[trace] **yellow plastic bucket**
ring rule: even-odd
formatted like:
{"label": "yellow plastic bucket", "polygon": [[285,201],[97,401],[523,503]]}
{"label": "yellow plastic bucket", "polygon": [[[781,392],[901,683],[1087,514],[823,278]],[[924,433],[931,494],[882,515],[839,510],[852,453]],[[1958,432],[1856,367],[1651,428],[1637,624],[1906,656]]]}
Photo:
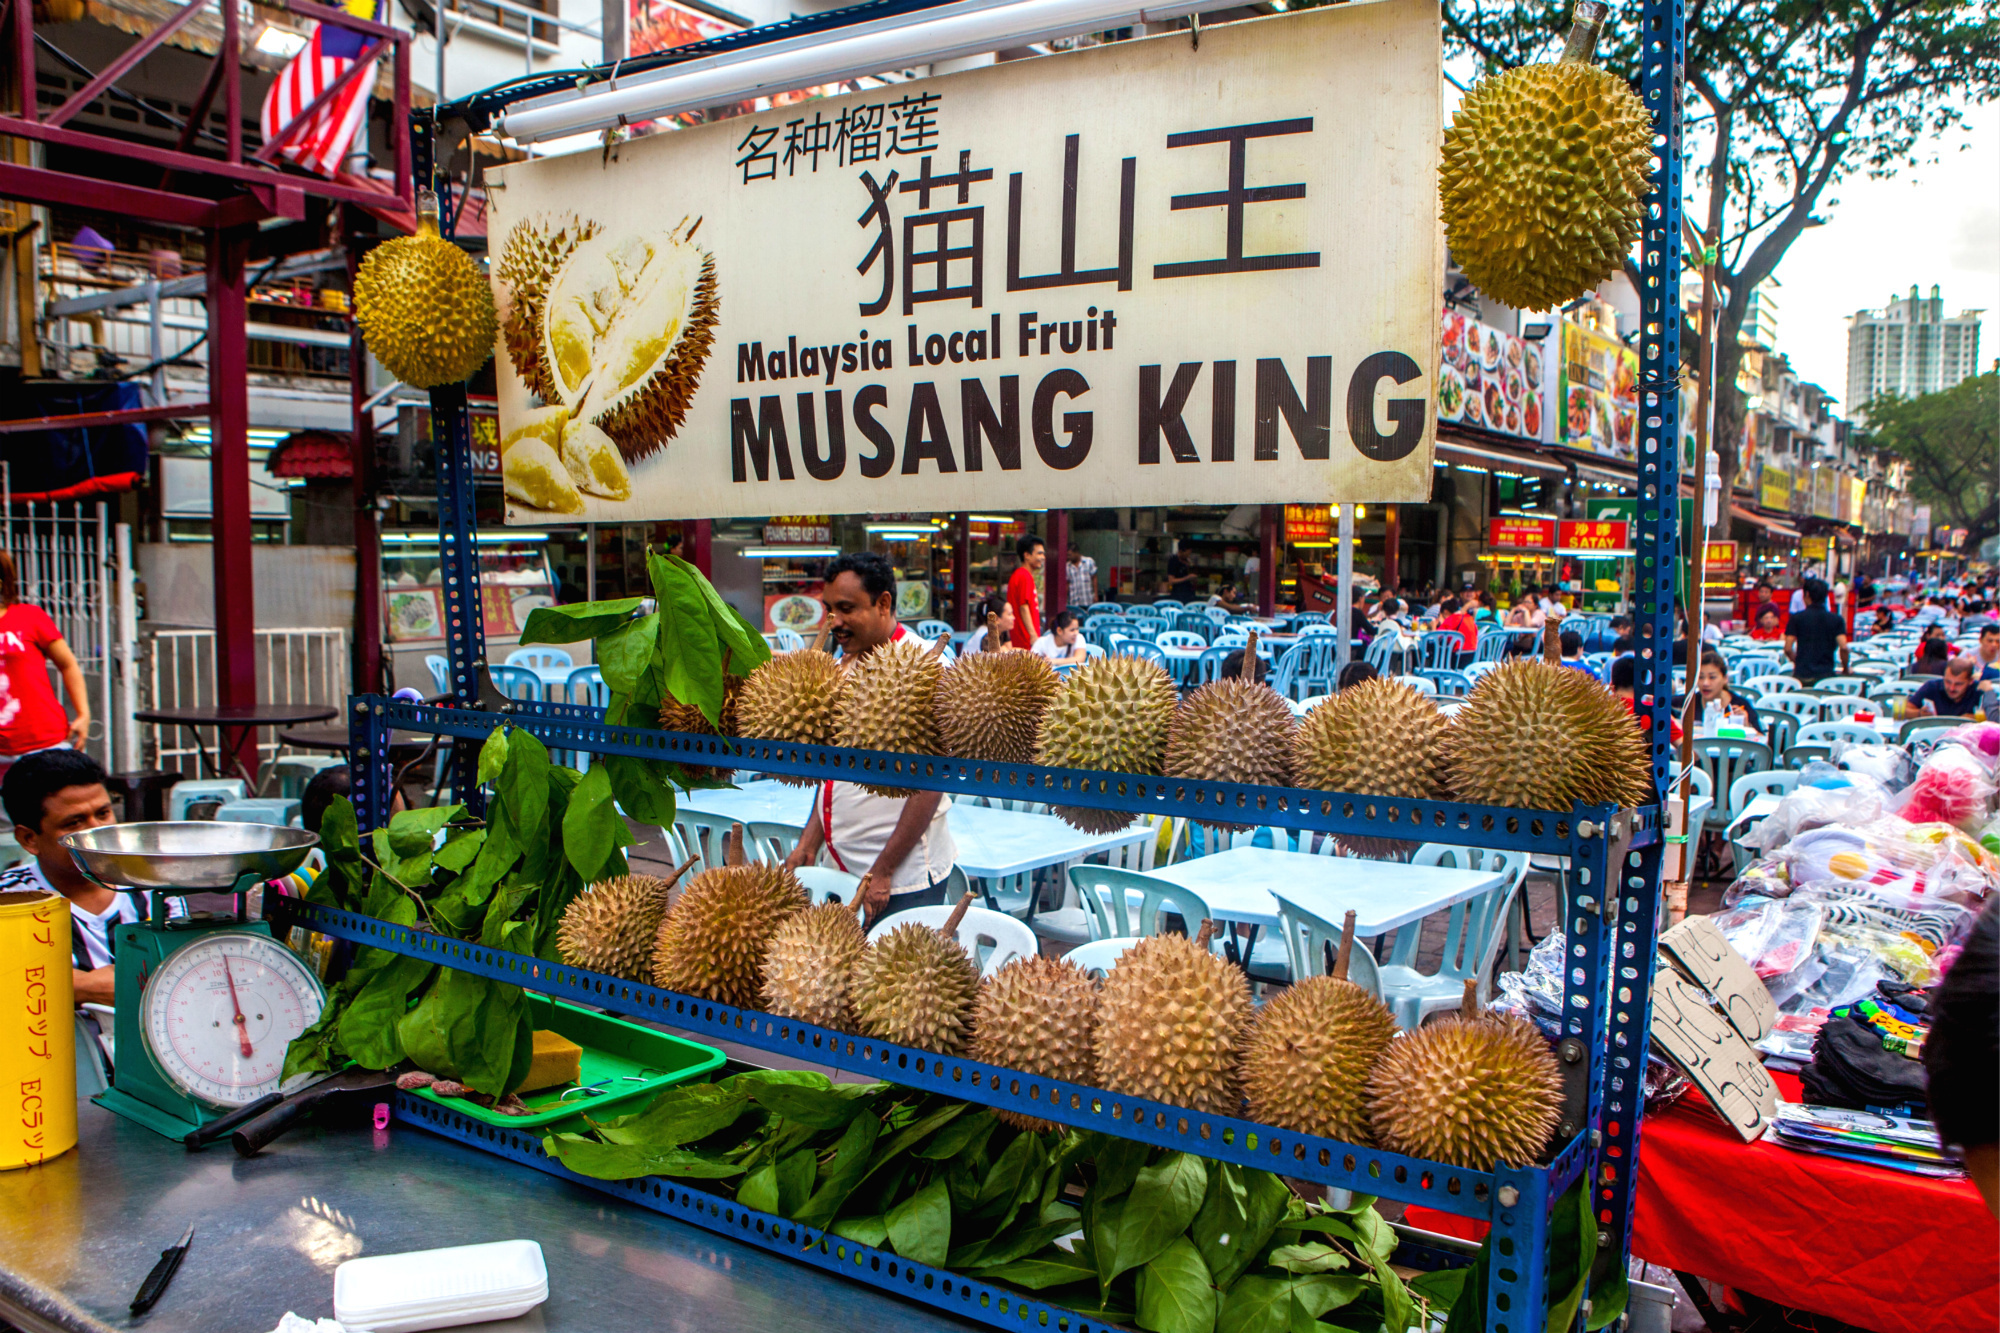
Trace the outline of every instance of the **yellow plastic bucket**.
{"label": "yellow plastic bucket", "polygon": [[74,1006],[71,967],[71,916],[67,901],[58,894],[40,891],[0,892],[0,1170],[33,1165],[68,1151],[77,1143]]}

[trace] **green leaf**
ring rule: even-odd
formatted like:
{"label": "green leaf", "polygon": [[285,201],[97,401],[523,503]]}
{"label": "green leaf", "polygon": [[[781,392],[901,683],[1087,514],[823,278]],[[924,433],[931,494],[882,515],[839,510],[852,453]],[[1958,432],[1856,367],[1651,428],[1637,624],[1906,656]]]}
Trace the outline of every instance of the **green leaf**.
{"label": "green leaf", "polygon": [[717,725],[724,693],[722,647],[706,597],[697,583],[703,582],[690,565],[685,573],[665,557],[653,553],[647,560],[664,629],[658,638],[663,687],[678,700],[699,710],[712,726]]}
{"label": "green leaf", "polygon": [[1217,1286],[1225,1289],[1241,1275],[1267,1243],[1293,1196],[1282,1180],[1270,1173],[1226,1163],[1214,1163],[1209,1167],[1212,1180],[1202,1207],[1191,1226],[1191,1237],[1205,1260]]}
{"label": "green leaf", "polygon": [[605,877],[607,862],[635,839],[614,804],[611,778],[606,766],[600,763],[592,766],[572,792],[562,822],[563,844],[567,858],[585,882],[595,882]]}
{"label": "green leaf", "polygon": [[1120,1246],[1120,1235],[1124,1225],[1125,1199],[1100,1200],[1096,1198],[1094,1188],[1086,1197],[1083,1212],[1083,1229],[1094,1255],[1101,1297],[1107,1297],[1116,1273],[1113,1268]]}
{"label": "green leaf", "polygon": [[1141,1142],[1125,1139],[1110,1139],[1096,1159],[1096,1177],[1095,1188],[1107,1199],[1115,1198],[1131,1188],[1151,1151],[1150,1146]]}
{"label": "green leaf", "polygon": [[1593,1283],[1590,1293],[1591,1307],[1585,1322],[1586,1333],[1592,1333],[1609,1325],[1625,1312],[1630,1298],[1629,1275],[1622,1266],[1613,1264],[1604,1280]]}
{"label": "green leaf", "polygon": [[708,1084],[688,1084],[664,1089],[643,1112],[605,1123],[598,1131],[611,1141],[658,1148],[671,1147],[694,1143],[733,1125],[750,1104],[743,1090]]}
{"label": "green leaf", "polygon": [[319,1020],[288,1044],[282,1074],[283,1079],[288,1080],[300,1074],[331,1072],[335,1066],[346,1062],[344,1054],[339,1054],[337,1031],[343,1007],[330,996]]}
{"label": "green leaf", "polygon": [[514,914],[541,886],[529,878],[525,868],[508,876],[494,895],[486,913],[479,941],[489,946],[498,947],[503,943],[504,933]]}
{"label": "green leaf", "polygon": [[606,1144],[579,1134],[559,1133],[546,1136],[543,1146],[569,1170],[597,1179],[631,1179],[654,1175],[690,1179],[723,1179],[743,1174],[743,1166],[691,1149],[650,1149],[629,1145]]}
{"label": "green leaf", "polygon": [[776,1163],[768,1162],[757,1170],[747,1175],[737,1190],[736,1201],[745,1208],[772,1214],[779,1214],[779,1198]]}
{"label": "green leaf", "polygon": [[866,1098],[880,1091],[885,1085],[846,1085],[824,1088],[773,1083],[750,1086],[747,1091],[750,1098],[776,1116],[818,1129],[827,1130],[844,1128],[866,1107]]}
{"label": "green leaf", "polygon": [[786,1084],[796,1086],[826,1088],[833,1085],[826,1075],[810,1070],[753,1069],[729,1076],[716,1086],[747,1097],[753,1088],[770,1084]]}
{"label": "green leaf", "polygon": [[481,746],[477,769],[477,780],[481,786],[490,786],[498,780],[508,760],[510,746],[508,730],[504,725],[494,729]]}
{"label": "green leaf", "polygon": [[456,831],[442,847],[433,854],[433,861],[436,866],[454,874],[460,873],[473,864],[487,837],[486,830]]}
{"label": "green leaf", "polygon": [[1020,1133],[1010,1142],[982,1184],[975,1202],[976,1209],[981,1210],[1011,1202],[1015,1198],[1020,1186],[1022,1174],[1032,1159],[1036,1148],[1033,1134]]}
{"label": "green leaf", "polygon": [[833,1159],[821,1176],[819,1187],[795,1219],[803,1225],[824,1227],[838,1216],[840,1208],[867,1171],[874,1146],[881,1129],[881,1121],[873,1112],[862,1111],[847,1127],[837,1145]]}
{"label": "green leaf", "polygon": [[1164,1250],[1141,1269],[1137,1289],[1137,1320],[1140,1328],[1155,1333],[1214,1333],[1218,1301],[1208,1270],[1194,1244],[1186,1236],[1177,1236]]}
{"label": "green leaf", "polygon": [[1190,1153],[1173,1152],[1154,1165],[1140,1170],[1125,1204],[1124,1219],[1110,1274],[1113,1279],[1120,1273],[1150,1262],[1187,1230],[1200,1209],[1208,1182],[1205,1160]]}
{"label": "green leaf", "polygon": [[968,1115],[957,1115],[928,1143],[911,1154],[920,1159],[949,1161],[962,1155],[975,1155],[999,1123],[996,1114],[989,1109],[981,1108]]}
{"label": "green leaf", "polygon": [[1347,1254],[1330,1245],[1317,1242],[1277,1247],[1269,1253],[1268,1260],[1270,1265],[1292,1274],[1304,1274],[1340,1271],[1349,1267],[1351,1262]]}
{"label": "green leaf", "polygon": [[1450,1307],[1446,1322],[1446,1333],[1478,1333],[1485,1328],[1487,1299],[1486,1282],[1492,1239],[1490,1235],[1476,1254],[1471,1265],[1464,1269],[1460,1288]]}
{"label": "green leaf", "polygon": [[375,972],[343,1008],[338,1027],[340,1043],[356,1063],[368,1069],[387,1069],[405,1059],[397,1028],[408,1009],[410,994],[427,979],[435,965],[427,960],[390,954],[388,963]]}
{"label": "green leaf", "polygon": [[549,851],[550,781],[550,762],[548,751],[538,737],[517,729],[510,738],[506,765],[496,785],[496,792],[504,807],[504,818],[512,824],[513,836],[524,857],[523,869],[530,879],[539,882],[543,876]]}
{"label": "green leaf", "polygon": [[1217,1333],[1290,1333],[1294,1301],[1315,1321],[1328,1311],[1353,1301],[1363,1288],[1359,1278],[1348,1276],[1315,1275],[1282,1277],[1244,1276],[1225,1295],[1216,1327]]}
{"label": "green leaf", "polygon": [[534,608],[517,636],[521,645],[573,643],[602,637],[628,621],[643,604],[642,597]]}
{"label": "green leaf", "polygon": [[908,1124],[883,1144],[878,1146],[864,1179],[871,1177],[884,1166],[936,1131],[959,1118],[970,1106],[966,1103],[948,1099],[944,1104],[921,1119]]}
{"label": "green leaf", "polygon": [[871,1248],[880,1248],[887,1239],[888,1233],[885,1220],[879,1215],[841,1219],[831,1229],[833,1234]]}
{"label": "green leaf", "polygon": [[640,823],[669,828],[676,820],[676,800],[672,786],[662,775],[661,766],[634,756],[595,756],[593,770],[602,766],[608,773],[614,797],[627,816]]}
{"label": "green leaf", "polygon": [[388,840],[397,857],[410,858],[429,853],[432,849],[436,833],[464,814],[464,806],[456,805],[403,811],[392,816],[388,825]]}
{"label": "green leaf", "polygon": [[[667,568],[693,584],[706,604],[712,624],[720,642],[731,650],[730,675],[745,675],[770,658],[770,649],[758,630],[722,598],[711,582],[694,565],[679,557],[671,554],[657,557]],[[656,589],[660,574],[654,573]]]}
{"label": "green leaf", "polygon": [[343,910],[355,910],[361,905],[362,887],[366,879],[366,869],[361,859],[361,848],[356,812],[348,797],[335,797],[323,816],[320,833],[322,849],[328,861],[328,870],[314,884],[315,893],[320,891],[324,882],[325,899]]}
{"label": "green leaf", "polygon": [[816,1156],[810,1149],[800,1149],[783,1158],[777,1165],[778,1203],[776,1211],[787,1218],[794,1215],[807,1203],[812,1193],[818,1166]]}
{"label": "green leaf", "polygon": [[1411,1292],[1420,1296],[1435,1308],[1448,1309],[1455,1301],[1466,1280],[1468,1268],[1445,1268],[1423,1272],[1412,1277],[1406,1285]]}
{"label": "green leaf", "polygon": [[406,1054],[421,1070],[464,1082],[470,1088],[497,1097],[510,1090],[521,1046],[531,1047],[532,1027],[521,988],[445,967],[418,1005],[400,1020],[397,1035]]}
{"label": "green leaf", "polygon": [[620,625],[614,630],[599,637],[594,644],[594,652],[607,686],[614,692],[629,696],[638,691],[655,655],[662,620],[657,612]]}
{"label": "green leaf", "polygon": [[982,1269],[1005,1264],[1035,1253],[1052,1242],[1078,1230],[1079,1215],[1073,1207],[1052,1204],[1037,1220],[1022,1222],[1007,1232],[991,1238],[980,1255],[978,1266]]}
{"label": "green leaf", "polygon": [[[1416,1322],[1417,1316],[1415,1305],[1406,1291],[1400,1278],[1383,1258],[1370,1255],[1370,1260],[1380,1288],[1384,1309],[1384,1324],[1391,1333],[1407,1333]],[[1570,1325],[1563,1325],[1559,1333],[1565,1333]]]}
{"label": "green leaf", "polygon": [[948,1254],[952,1217],[945,1181],[939,1177],[887,1213],[885,1219],[889,1241],[899,1255],[917,1262],[933,1266],[942,1266]]}
{"label": "green leaf", "polygon": [[1546,1327],[1549,1333],[1566,1333],[1574,1326],[1577,1312],[1584,1298],[1597,1251],[1597,1223],[1591,1215],[1589,1194],[1578,1183],[1559,1201],[1551,1217],[1550,1256],[1548,1281],[1551,1300]]}
{"label": "green leaf", "polygon": [[1097,1273],[1093,1257],[1086,1251],[1071,1252],[1051,1247],[1044,1252],[1006,1264],[979,1270],[982,1279],[1001,1281],[1030,1290],[1037,1290],[1095,1281]]}

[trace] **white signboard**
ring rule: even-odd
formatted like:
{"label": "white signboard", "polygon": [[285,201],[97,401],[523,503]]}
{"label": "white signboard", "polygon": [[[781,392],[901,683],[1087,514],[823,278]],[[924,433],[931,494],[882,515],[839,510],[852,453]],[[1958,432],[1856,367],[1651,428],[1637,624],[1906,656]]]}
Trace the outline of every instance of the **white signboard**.
{"label": "white signboard", "polygon": [[541,522],[561,513],[598,521],[747,515],[1243,502],[1422,501],[1430,496],[1442,252],[1436,181],[1441,134],[1439,12],[1435,0],[1385,0],[1221,26],[1005,64],[776,109],[491,171],[495,291],[503,322],[497,361],[510,521]]}

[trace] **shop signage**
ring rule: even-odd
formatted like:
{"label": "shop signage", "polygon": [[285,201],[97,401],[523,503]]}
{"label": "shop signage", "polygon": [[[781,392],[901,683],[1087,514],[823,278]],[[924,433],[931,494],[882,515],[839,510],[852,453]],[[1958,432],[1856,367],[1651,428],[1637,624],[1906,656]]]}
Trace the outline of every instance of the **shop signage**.
{"label": "shop signage", "polygon": [[1759,502],[1763,508],[1782,512],[1789,509],[1791,493],[1791,477],[1786,473],[1766,463],[1762,468],[1760,475]]}
{"label": "shop signage", "polygon": [[[472,399],[467,406],[474,476],[489,481],[499,477],[501,459],[498,409],[492,398]],[[399,408],[399,431],[407,427],[406,441],[412,450],[430,448],[432,439],[429,406],[405,404]]]}
{"label": "shop signage", "polygon": [[727,21],[696,7],[671,0],[628,0],[629,55],[636,56],[699,42],[740,30],[740,24]]}
{"label": "shop signage", "polygon": [[786,515],[773,517],[763,528],[763,541],[768,545],[829,545],[832,540],[830,517],[826,515]]}
{"label": "shop signage", "polygon": [[[491,178],[495,300],[518,337],[496,341],[503,437],[534,427],[507,455],[510,522],[548,522],[552,507],[595,522],[820,511],[1029,509],[1059,492],[1070,507],[1429,499],[1442,269],[1435,166],[1441,143],[1439,29],[1431,0],[1388,0],[1210,27],[1197,45],[1179,33],[897,84],[499,168]],[[572,497],[558,472],[551,419],[567,412],[612,435],[629,463],[629,498]],[[509,254],[560,227],[593,231],[551,276],[509,266]]]}
{"label": "shop signage", "polygon": [[1631,553],[1628,523],[1619,520],[1597,519],[1576,521],[1564,520],[1559,523],[1557,549],[1563,553],[1587,555],[1595,553],[1622,555]]}
{"label": "shop signage", "polygon": [[1569,319],[1561,320],[1562,348],[1557,439],[1570,447],[1630,461],[1636,457],[1634,437],[1637,408],[1638,355],[1615,336]]}
{"label": "shop signage", "polygon": [[1727,579],[1733,577],[1738,564],[1738,549],[1735,540],[1719,541],[1711,540],[1706,545],[1704,555],[1704,579],[1716,577]]}
{"label": "shop signage", "polygon": [[1443,316],[1441,364],[1438,391],[1438,420],[1459,422],[1532,439],[1543,437],[1543,344],[1503,332],[1470,317],[1446,309]]}
{"label": "shop signage", "polygon": [[1326,543],[1332,540],[1331,506],[1287,504],[1284,508],[1284,522],[1285,540],[1289,543]]}
{"label": "shop signage", "polygon": [[1929,535],[1931,520],[1931,505],[1926,504],[1914,506],[1910,520],[1909,535],[1921,539]]}
{"label": "shop signage", "polygon": [[1556,544],[1557,520],[1510,517],[1489,518],[1489,546],[1496,549],[1509,550],[1553,550]]}
{"label": "shop signage", "polygon": [[1828,555],[1829,539],[1823,535],[1805,536],[1800,539],[1800,553],[1802,558],[1811,561],[1824,561]]}

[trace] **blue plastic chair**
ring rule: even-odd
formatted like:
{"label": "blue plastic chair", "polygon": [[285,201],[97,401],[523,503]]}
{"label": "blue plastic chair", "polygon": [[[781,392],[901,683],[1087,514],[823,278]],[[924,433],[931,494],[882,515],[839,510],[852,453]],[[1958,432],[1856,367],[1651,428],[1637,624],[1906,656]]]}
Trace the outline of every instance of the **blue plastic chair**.
{"label": "blue plastic chair", "polygon": [[1394,632],[1386,632],[1379,635],[1369,644],[1364,660],[1376,670],[1378,675],[1385,676],[1393,674],[1392,662],[1399,650],[1398,637]]}
{"label": "blue plastic chair", "polygon": [[[1161,933],[1164,914],[1178,914],[1191,935],[1210,914],[1205,901],[1191,891],[1151,876],[1105,866],[1079,865],[1068,868],[1068,877],[1089,918],[1093,940],[1132,936],[1145,937]],[[1135,890],[1141,899],[1136,909],[1129,900]]]}
{"label": "blue plastic chair", "polygon": [[424,657],[424,661],[433,678],[437,694],[447,694],[451,692],[451,686],[448,660],[444,655],[429,654]]}
{"label": "blue plastic chair", "polygon": [[1231,618],[1231,613],[1220,607],[1205,607],[1199,609],[1199,613],[1204,615],[1218,628],[1228,624]]}
{"label": "blue plastic chair", "polygon": [[1202,611],[1188,611],[1180,614],[1175,618],[1174,627],[1176,631],[1198,635],[1205,644],[1213,640],[1218,630],[1217,622]]}
{"label": "blue plastic chair", "polygon": [[1606,652],[1584,654],[1583,660],[1593,676],[1601,682],[1607,681],[1610,667],[1614,654]]}
{"label": "blue plastic chair", "polygon": [[1163,669],[1168,666],[1166,657],[1159,645],[1139,639],[1127,638],[1118,641],[1110,651],[1115,655],[1141,657],[1159,664]]}
{"label": "blue plastic chair", "polygon": [[1424,975],[1414,967],[1422,930],[1420,921],[1398,929],[1388,963],[1379,969],[1382,995],[1403,1030],[1416,1030],[1430,1014],[1461,1008],[1465,981],[1475,978],[1482,1005],[1490,996],[1492,967],[1504,938],[1511,907],[1529,867],[1527,853],[1426,843],[1412,858],[1411,864],[1501,871],[1502,883],[1476,898],[1448,909],[1447,936],[1437,972]]}
{"label": "blue plastic chair", "polygon": [[1193,676],[1195,685],[1203,684],[1219,679],[1222,666],[1229,654],[1237,649],[1225,644],[1219,644],[1205,649],[1196,661]]}
{"label": "blue plastic chair", "polygon": [[1474,662],[1499,662],[1504,656],[1508,640],[1508,633],[1504,629],[1488,627],[1481,630],[1478,643],[1474,655]]}
{"label": "blue plastic chair", "polygon": [[925,641],[933,641],[941,634],[948,635],[953,632],[949,624],[939,619],[925,619],[916,623],[913,628],[913,632]]}
{"label": "blue plastic chair", "polygon": [[1420,668],[1413,674],[1432,683],[1436,694],[1442,696],[1459,696],[1469,694],[1473,681],[1458,670]]}
{"label": "blue plastic chair", "polygon": [[1205,649],[1208,645],[1208,640],[1200,633],[1184,630],[1168,630],[1159,634],[1154,643],[1160,648],[1193,649]]}
{"label": "blue plastic chair", "polygon": [[1339,638],[1339,629],[1329,624],[1319,623],[1299,626],[1295,632],[1299,639],[1303,640],[1308,638],[1329,636]]}
{"label": "blue plastic chair", "polygon": [[509,698],[527,701],[540,701],[544,695],[541,677],[528,667],[517,665],[489,665],[488,670],[496,688]]}
{"label": "blue plastic chair", "polygon": [[1295,614],[1290,621],[1296,630],[1308,625],[1324,625],[1329,623],[1329,617],[1326,613],[1312,612],[1303,612]]}
{"label": "blue plastic chair", "polygon": [[788,652],[799,651],[805,647],[805,640],[797,631],[784,627],[780,627],[765,636],[774,652]]}
{"label": "blue plastic chair", "polygon": [[249,798],[227,802],[217,809],[214,818],[217,822],[231,822],[254,823],[285,827],[299,811],[301,802],[291,798]]}
{"label": "blue plastic chair", "polygon": [[1453,631],[1432,631],[1421,636],[1418,646],[1420,668],[1434,670],[1456,670],[1462,653],[1463,636]]}
{"label": "blue plastic chair", "polygon": [[1153,607],[1158,610],[1165,610],[1177,613],[1187,608],[1187,603],[1179,599],[1169,598],[1155,599]]}
{"label": "blue plastic chair", "polygon": [[1289,652],[1297,655],[1296,665],[1287,683],[1289,689],[1278,691],[1290,697],[1332,693],[1336,688],[1339,671],[1339,644],[1337,635],[1314,635],[1302,638]]}
{"label": "blue plastic chair", "polygon": [[209,804],[222,805],[247,799],[249,794],[247,785],[241,779],[225,778],[221,779],[187,779],[175,784],[169,789],[166,802],[166,816],[169,821],[184,821],[190,818],[189,809],[194,806]]}
{"label": "blue plastic chair", "polygon": [[573,704],[595,707],[601,709],[608,707],[610,691],[603,678],[600,665],[592,664],[577,668],[570,673],[565,685],[566,701]]}
{"label": "blue plastic chair", "polygon": [[569,668],[575,664],[569,650],[551,646],[533,646],[515,649],[507,655],[504,665],[536,669]]}

